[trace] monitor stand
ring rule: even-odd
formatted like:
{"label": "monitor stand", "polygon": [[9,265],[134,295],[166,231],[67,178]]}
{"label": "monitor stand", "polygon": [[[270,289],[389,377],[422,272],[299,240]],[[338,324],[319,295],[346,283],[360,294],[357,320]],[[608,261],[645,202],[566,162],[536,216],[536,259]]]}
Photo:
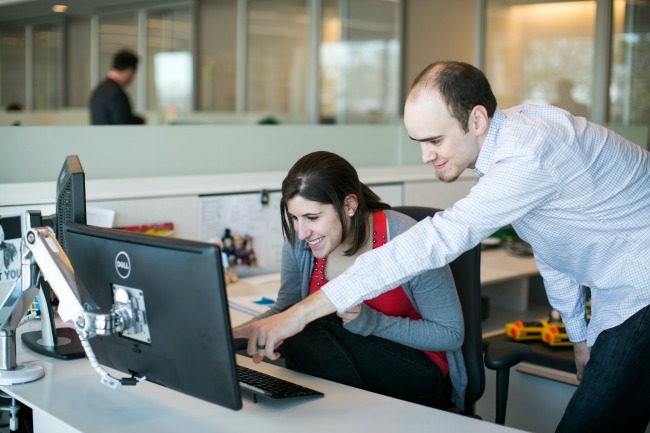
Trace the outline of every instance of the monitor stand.
{"label": "monitor stand", "polygon": [[50,298],[51,290],[49,285],[46,281],[41,281],[41,289],[38,294],[38,298],[40,309],[42,331],[23,332],[21,337],[23,344],[32,350],[43,355],[64,360],[83,358],[85,353],[75,329],[67,327],[56,328],[54,320],[53,309],[52,303]]}

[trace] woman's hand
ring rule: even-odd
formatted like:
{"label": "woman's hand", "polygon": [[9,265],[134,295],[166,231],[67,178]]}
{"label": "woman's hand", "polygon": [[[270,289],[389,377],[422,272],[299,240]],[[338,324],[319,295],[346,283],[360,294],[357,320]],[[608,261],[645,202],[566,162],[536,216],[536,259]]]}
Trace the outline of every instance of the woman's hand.
{"label": "woman's hand", "polygon": [[337,313],[337,317],[338,315],[342,320],[344,325],[345,324],[346,324],[353,320],[355,320],[359,315],[361,310],[361,306],[357,305],[349,309],[343,313]]}

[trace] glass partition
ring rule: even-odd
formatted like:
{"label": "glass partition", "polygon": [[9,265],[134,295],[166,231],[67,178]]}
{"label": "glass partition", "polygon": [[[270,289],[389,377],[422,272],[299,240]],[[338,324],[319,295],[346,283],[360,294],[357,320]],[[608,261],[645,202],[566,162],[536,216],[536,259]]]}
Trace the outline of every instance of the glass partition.
{"label": "glass partition", "polygon": [[627,2],[623,0],[616,0],[614,4],[614,14],[613,25],[611,81],[609,91],[610,100],[609,111],[609,121],[628,125],[635,124],[650,126],[650,76],[647,72],[650,68],[650,5],[646,2]]}
{"label": "glass partition", "polygon": [[[193,96],[192,92],[194,79],[193,71],[190,67],[189,85],[190,95],[183,95],[183,103],[181,107],[175,106],[161,106],[161,99],[157,87],[157,73],[155,59],[160,57],[160,53],[181,53],[181,63],[186,66],[183,61],[186,58],[192,61],[193,57],[193,46],[191,10],[186,6],[147,12],[147,26],[146,30],[147,40],[147,110],[166,110],[168,116],[173,116],[178,109],[188,111],[193,109]],[[179,68],[178,72],[185,70]]]}
{"label": "glass partition", "polygon": [[63,38],[61,25],[57,23],[55,24],[45,24],[34,26],[33,37],[33,103],[32,108],[36,110],[41,110],[56,109],[63,106],[62,95],[62,44]]}
{"label": "glass partition", "polygon": [[320,79],[320,114],[322,123],[388,123],[397,117],[401,108],[399,98],[401,77],[400,70],[400,2],[384,0],[322,0],[321,25],[321,41],[319,61]]}
{"label": "glass partition", "polygon": [[3,108],[11,106],[27,108],[26,85],[26,32],[25,27],[17,27],[15,28],[4,28],[0,33],[0,95]]}
{"label": "glass partition", "polygon": [[247,0],[247,39],[246,56],[247,60],[246,91],[246,111],[254,113],[266,113],[271,116],[276,115],[303,117],[306,112],[307,57],[309,24],[306,0]]}
{"label": "glass partition", "polygon": [[109,69],[115,52],[125,48],[135,51],[140,57],[138,72],[132,83],[125,88],[135,111],[148,117],[147,124],[170,123],[168,118],[160,115],[161,95],[156,83],[155,60],[162,53],[188,53],[191,58],[191,112],[176,118],[177,123],[249,123],[277,119],[284,123],[390,123],[398,120],[401,109],[401,68],[402,0],[193,0],[105,3],[94,0],[68,6],[67,16],[59,16],[57,25],[45,25],[39,17],[23,17],[20,25],[3,20],[10,5],[0,5],[0,34],[3,40],[0,55],[1,105],[19,101],[27,110],[63,110],[50,116],[31,116],[27,125],[42,119],[57,124],[87,123],[88,96]]}
{"label": "glass partition", "polygon": [[[112,68],[112,59],[115,53],[122,49],[129,49],[139,54],[137,49],[138,45],[138,21],[136,11],[102,15],[99,18],[99,29],[98,33],[99,47],[99,75],[98,80],[94,85],[103,80],[106,74]],[[137,103],[137,96],[138,79],[134,79],[131,84],[124,89],[129,96],[131,103],[135,110],[140,110]],[[144,60],[140,54],[139,67]]]}
{"label": "glass partition", "polygon": [[596,1],[547,1],[487,0],[485,11],[485,71],[492,84],[499,106],[505,108],[522,103],[551,104],[564,108],[576,115],[588,117],[591,102],[594,68],[594,43],[596,12]]}

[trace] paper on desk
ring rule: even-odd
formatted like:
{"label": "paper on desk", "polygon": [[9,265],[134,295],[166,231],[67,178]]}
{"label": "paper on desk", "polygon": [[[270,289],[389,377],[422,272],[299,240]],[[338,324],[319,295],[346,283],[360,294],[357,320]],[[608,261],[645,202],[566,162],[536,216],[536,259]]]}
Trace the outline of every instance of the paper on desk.
{"label": "paper on desk", "polygon": [[227,299],[230,307],[251,315],[256,316],[268,310],[274,306],[277,298],[277,293],[272,294],[251,296],[231,296]]}
{"label": "paper on desk", "polygon": [[87,206],[86,210],[87,216],[87,223],[91,225],[108,228],[112,228],[114,221],[116,212],[114,210],[96,207]]}

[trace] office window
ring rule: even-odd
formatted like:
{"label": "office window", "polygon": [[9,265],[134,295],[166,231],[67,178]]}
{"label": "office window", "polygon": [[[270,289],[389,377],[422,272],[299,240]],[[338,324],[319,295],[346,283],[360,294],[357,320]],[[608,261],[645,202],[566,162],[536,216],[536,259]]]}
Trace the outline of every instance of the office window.
{"label": "office window", "polygon": [[14,27],[12,28],[5,28],[0,31],[0,89],[2,106],[5,107],[11,104],[19,104],[23,107],[27,107],[26,92],[26,46],[25,27]]}
{"label": "office window", "polygon": [[551,104],[562,107],[575,114],[588,117],[592,93],[594,56],[594,40],[596,9],[596,1],[560,1],[538,2],[511,0],[487,0],[485,4],[486,17],[485,24],[485,72],[492,85],[500,107],[505,108],[522,103]]}
{"label": "office window", "polygon": [[62,78],[61,74],[62,68],[61,62],[62,54],[62,43],[63,39],[62,35],[61,24],[49,24],[37,25],[33,27],[33,103],[32,108],[36,110],[41,110],[56,109],[62,106]]}
{"label": "office window", "polygon": [[648,73],[650,66],[650,4],[643,2],[628,2],[620,0],[614,2],[611,81],[609,91],[610,100],[609,121],[614,123],[650,125],[650,77]]}
{"label": "office window", "polygon": [[237,105],[237,56],[238,0],[220,0],[216,1],[204,1],[198,3],[197,24],[199,43],[197,49],[197,54],[199,71],[198,92],[197,97],[200,110],[225,113],[235,113]]}
{"label": "office window", "polygon": [[306,0],[248,0],[247,5],[247,62],[246,91],[247,97],[246,106],[249,113],[302,117],[306,112],[307,61],[308,31],[308,13]]}
{"label": "office window", "polygon": [[[174,104],[169,102],[169,92],[165,95],[160,95],[160,78],[167,79],[175,72],[181,72],[181,68],[156,69],[156,58],[161,65],[162,53],[184,53],[185,57],[190,59],[190,64],[194,65],[194,28],[191,3],[185,2],[171,7],[142,9],[142,8],[121,12],[103,14],[99,16],[99,65],[100,81],[110,68],[113,55],[121,49],[130,49],[137,53],[140,59],[135,80],[125,89],[131,100],[134,110],[139,111],[147,110],[159,113],[164,122],[165,111],[169,110],[171,118],[179,107],[183,112],[193,108],[194,93],[194,74],[192,68],[184,81],[189,81],[190,93],[183,91],[182,102]],[[185,86],[169,86],[163,89],[175,93],[171,96],[181,98],[176,91]],[[164,64],[169,65],[174,56],[166,56]],[[139,17],[145,17],[144,24],[140,24]],[[183,66],[182,71],[188,71]],[[146,48],[137,49],[142,46]]]}
{"label": "office window", "polygon": [[[171,9],[147,11],[147,26],[146,30],[147,40],[147,110],[153,110],[166,111],[168,116],[172,116],[179,110],[187,111],[193,109],[193,86],[194,80],[193,69],[187,70],[187,60],[193,61],[193,46],[191,10],[187,5]],[[178,85],[167,86],[163,85],[164,77],[175,70],[160,70],[165,65],[171,65],[177,72],[188,71],[188,76],[183,77],[183,85],[176,83]],[[165,57],[164,53],[175,53],[175,55]],[[168,93],[161,96],[160,91]],[[179,101],[175,105],[173,100]],[[168,103],[163,103],[164,99]]]}
{"label": "office window", "polygon": [[400,2],[387,0],[322,0],[320,62],[320,114],[322,123],[387,123],[398,116],[401,104],[399,97],[401,77],[400,70]]}
{"label": "office window", "polygon": [[69,15],[55,25],[45,25],[41,20],[32,25],[2,24],[0,62],[0,103],[19,102],[28,109],[86,108],[90,93],[110,68],[113,54],[127,47],[140,55],[139,69],[135,80],[125,89],[136,112],[160,111],[161,99],[156,83],[154,58],[161,53],[189,53],[191,60],[191,107],[209,113],[190,113],[196,122],[238,122],[272,116],[284,123],[383,123],[397,121],[401,108],[401,53],[402,0],[180,0],[176,2],[127,2],[112,7],[97,0],[88,0],[82,9],[70,8]]}

